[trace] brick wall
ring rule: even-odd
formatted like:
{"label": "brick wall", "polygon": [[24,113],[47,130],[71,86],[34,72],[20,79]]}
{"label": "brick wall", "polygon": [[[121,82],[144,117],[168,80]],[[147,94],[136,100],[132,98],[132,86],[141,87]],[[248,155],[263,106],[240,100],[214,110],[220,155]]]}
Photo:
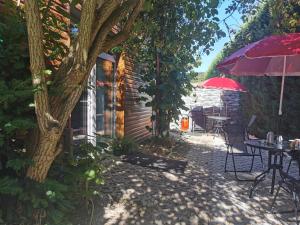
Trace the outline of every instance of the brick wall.
{"label": "brick wall", "polygon": [[[182,111],[182,115],[186,115],[189,114],[189,110],[191,110],[196,107],[201,106],[206,114],[212,114],[213,110],[216,111],[220,110],[222,115],[228,114],[227,116],[231,117],[231,123],[237,125],[241,125],[241,111],[240,104],[241,94],[240,92],[226,91],[215,89],[206,89],[195,87],[192,93],[188,96],[183,97],[186,107],[190,109],[187,111]],[[192,120],[190,118],[190,129]]]}

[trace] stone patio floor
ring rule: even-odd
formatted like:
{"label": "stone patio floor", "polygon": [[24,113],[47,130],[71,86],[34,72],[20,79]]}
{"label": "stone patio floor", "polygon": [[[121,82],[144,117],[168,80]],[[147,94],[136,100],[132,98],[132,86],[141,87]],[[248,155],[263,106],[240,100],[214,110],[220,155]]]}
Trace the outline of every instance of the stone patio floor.
{"label": "stone patio floor", "polygon": [[[271,213],[270,208],[273,197],[270,193],[270,176],[259,185],[252,200],[248,196],[252,182],[239,182],[235,180],[233,174],[224,173],[224,166],[226,149],[222,138],[203,134],[187,134],[182,138],[188,143],[183,155],[188,162],[184,174],[179,174],[159,171],[122,162],[118,162],[105,176],[107,181],[101,188],[100,192],[104,193],[95,201],[95,218],[92,224],[101,225],[154,224],[191,225],[214,224],[295,224],[295,219],[291,213]],[[292,209],[292,202],[285,192],[281,191],[275,208],[279,211]],[[261,171],[261,166],[258,159],[253,169],[257,172]],[[240,165],[250,164],[246,160],[238,161]],[[294,170],[297,168],[292,166]]]}

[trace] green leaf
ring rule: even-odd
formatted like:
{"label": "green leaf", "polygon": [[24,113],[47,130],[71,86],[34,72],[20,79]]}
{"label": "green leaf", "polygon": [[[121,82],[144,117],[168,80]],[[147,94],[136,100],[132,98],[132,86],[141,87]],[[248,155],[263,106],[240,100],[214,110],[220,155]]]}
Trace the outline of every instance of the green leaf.
{"label": "green leaf", "polygon": [[0,194],[7,194],[12,195],[14,196],[19,194],[22,193],[22,189],[20,185],[18,183],[17,179],[12,178],[8,177],[2,177],[4,178],[0,178]]}
{"label": "green leaf", "polygon": [[217,8],[219,4],[219,0],[210,0],[209,2],[209,6],[212,8]]}
{"label": "green leaf", "polygon": [[30,159],[22,159],[18,158],[16,159],[12,159],[8,160],[6,166],[7,168],[11,168],[16,171],[19,171],[27,166],[34,164],[32,163],[34,162]]}
{"label": "green leaf", "polygon": [[50,75],[52,74],[52,71],[50,70],[44,70],[44,74],[49,76]]}

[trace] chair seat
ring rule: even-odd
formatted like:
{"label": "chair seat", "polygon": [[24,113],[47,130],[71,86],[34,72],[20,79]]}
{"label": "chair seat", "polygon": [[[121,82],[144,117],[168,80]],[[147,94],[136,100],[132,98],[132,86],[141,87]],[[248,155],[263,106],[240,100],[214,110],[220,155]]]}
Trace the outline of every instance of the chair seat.
{"label": "chair seat", "polygon": [[281,171],[281,173],[280,173],[282,178],[283,178],[284,183],[288,184],[286,185],[290,185],[292,184],[299,192],[300,194],[300,180],[295,178],[295,177],[292,176],[285,172]]}
{"label": "chair seat", "polygon": [[260,154],[255,154],[244,152],[238,152],[234,153],[229,153],[235,156],[255,156]]}
{"label": "chair seat", "polygon": [[280,170],[280,175],[282,179],[283,180],[279,181],[279,185],[278,187],[271,206],[271,208],[272,210],[274,206],[280,190],[282,188],[289,193],[292,197],[294,204],[294,211],[296,219],[296,223],[297,225],[299,224],[298,215],[299,200],[300,188],[300,180],[288,174],[288,171],[286,172],[282,170]]}
{"label": "chair seat", "polygon": [[224,125],[220,124],[216,124],[215,126],[214,124],[214,128],[224,128]]}
{"label": "chair seat", "polygon": [[[227,151],[225,161],[225,167],[224,171],[227,172],[234,172],[235,178],[240,181],[253,181],[253,179],[246,179],[244,178],[242,179],[238,177],[238,173],[251,173],[253,168],[254,162],[256,156],[260,157],[260,159],[262,167],[263,167],[263,161],[261,153],[261,152],[258,148],[258,152],[256,149],[247,149],[247,146],[246,146],[242,143],[241,147],[238,142],[237,145],[234,145],[235,141],[230,140],[226,132],[225,133],[225,144],[227,147]],[[239,164],[237,165],[235,160],[239,157],[251,157],[249,161],[250,162],[249,169],[245,168],[245,164],[241,165]],[[233,169],[228,169],[227,165],[229,156],[232,157],[232,161]],[[248,162],[247,164],[246,162],[247,166],[248,168]],[[242,166],[243,168],[240,167]]]}

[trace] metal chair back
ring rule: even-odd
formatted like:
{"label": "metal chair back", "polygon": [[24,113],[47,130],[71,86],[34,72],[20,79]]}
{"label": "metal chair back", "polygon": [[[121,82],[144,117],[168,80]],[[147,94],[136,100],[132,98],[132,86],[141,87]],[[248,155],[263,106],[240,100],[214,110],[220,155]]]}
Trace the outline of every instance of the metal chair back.
{"label": "metal chair back", "polygon": [[254,123],[256,119],[256,115],[252,115],[249,121],[247,126],[246,127],[244,131],[244,138],[245,140],[249,140],[250,139],[249,135],[250,137],[249,133],[249,130],[250,128]]}

